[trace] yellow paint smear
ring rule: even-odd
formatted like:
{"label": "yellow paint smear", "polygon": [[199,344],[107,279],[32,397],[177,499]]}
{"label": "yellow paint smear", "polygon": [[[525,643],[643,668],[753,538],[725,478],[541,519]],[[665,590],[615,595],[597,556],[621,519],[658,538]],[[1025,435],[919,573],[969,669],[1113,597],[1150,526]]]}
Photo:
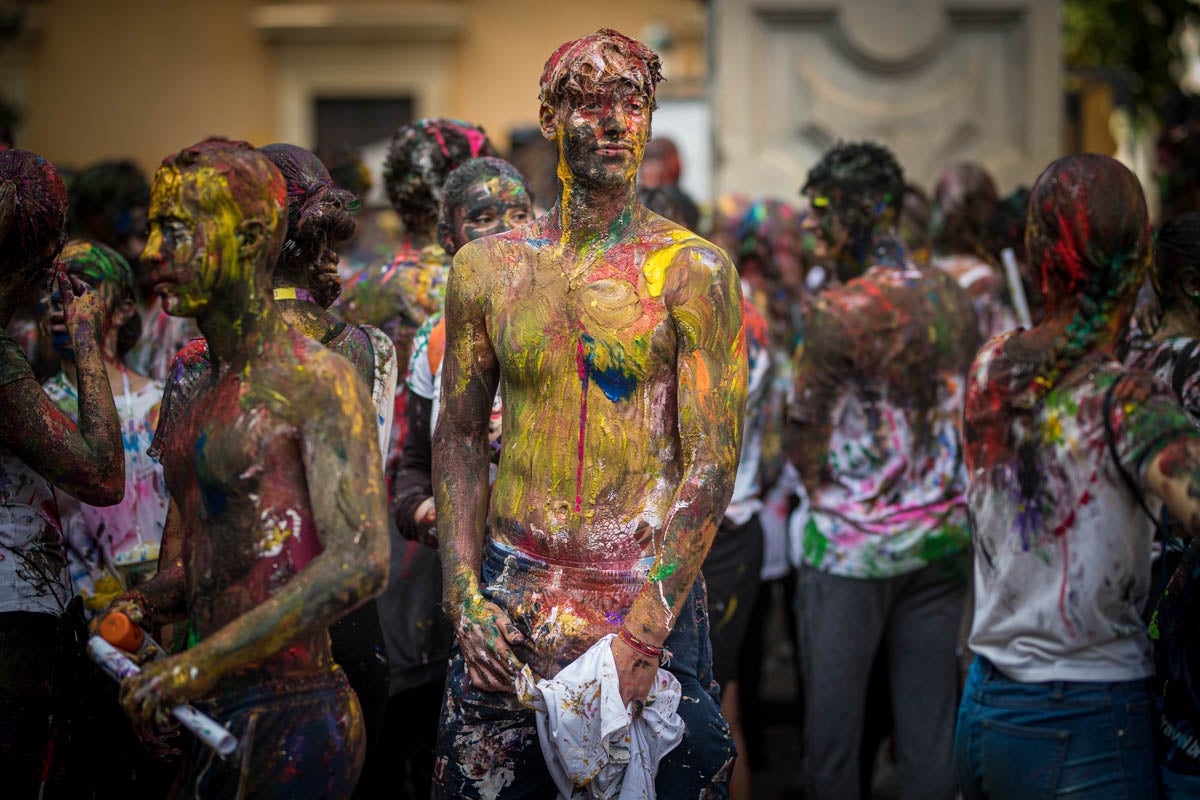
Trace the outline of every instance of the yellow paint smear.
{"label": "yellow paint smear", "polygon": [[[646,279],[648,293],[653,297],[660,296],[664,287],[667,271],[674,262],[679,253],[685,248],[694,244],[697,237],[687,231],[677,230],[666,233],[674,243],[648,256],[643,267],[643,274]],[[693,256],[698,259],[698,253]]]}

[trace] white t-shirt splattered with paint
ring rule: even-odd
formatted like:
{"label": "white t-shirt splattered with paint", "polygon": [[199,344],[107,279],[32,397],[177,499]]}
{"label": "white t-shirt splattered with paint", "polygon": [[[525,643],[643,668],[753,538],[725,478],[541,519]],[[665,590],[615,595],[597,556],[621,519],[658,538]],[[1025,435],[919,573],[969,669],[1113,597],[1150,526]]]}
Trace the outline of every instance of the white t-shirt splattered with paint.
{"label": "white t-shirt splattered with paint", "polygon": [[[1146,372],[1127,371],[1109,356],[1094,356],[1065,374],[1039,404],[1028,400],[1039,354],[1023,353],[1012,335],[995,338],[979,353],[969,378],[964,437],[970,480],[967,495],[975,542],[975,611],[969,647],[1013,679],[1029,683],[1056,680],[1113,682],[1144,678],[1153,672],[1149,640],[1140,617],[1149,592],[1151,545],[1155,524],[1117,467],[1109,442],[1109,429],[1117,456],[1153,515],[1161,507],[1139,488],[1145,466],[1168,443],[1182,436],[1200,436],[1165,385]],[[1107,404],[1111,426],[1103,422]]]}

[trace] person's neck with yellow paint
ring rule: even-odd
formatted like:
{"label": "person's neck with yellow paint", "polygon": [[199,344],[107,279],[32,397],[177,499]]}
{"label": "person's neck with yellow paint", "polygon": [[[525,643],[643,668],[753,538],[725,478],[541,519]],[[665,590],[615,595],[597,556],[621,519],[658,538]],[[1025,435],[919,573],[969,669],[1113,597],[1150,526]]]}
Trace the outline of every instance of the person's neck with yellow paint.
{"label": "person's neck with yellow paint", "polygon": [[237,264],[228,272],[235,274],[243,270],[250,272],[243,281],[233,281],[223,290],[214,291],[209,303],[197,319],[198,326],[207,339],[210,356],[215,367],[223,363],[239,365],[262,353],[268,344],[286,331],[286,325],[272,296],[271,280],[253,265]]}
{"label": "person's neck with yellow paint", "polygon": [[561,154],[557,171],[561,184],[558,201],[550,219],[558,225],[563,241],[578,249],[586,247],[606,247],[622,240],[628,232],[636,217],[638,208],[635,182],[631,179],[620,184],[606,185],[589,181],[571,173]]}

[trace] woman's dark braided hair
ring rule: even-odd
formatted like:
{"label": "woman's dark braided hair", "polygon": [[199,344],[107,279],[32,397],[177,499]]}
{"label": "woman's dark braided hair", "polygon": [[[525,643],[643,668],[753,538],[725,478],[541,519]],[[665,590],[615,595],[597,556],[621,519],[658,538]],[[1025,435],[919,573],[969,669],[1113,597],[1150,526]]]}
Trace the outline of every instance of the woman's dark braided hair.
{"label": "woman's dark braided hair", "polygon": [[298,282],[305,279],[318,304],[327,309],[341,293],[341,283],[336,273],[324,267],[319,261],[326,248],[333,249],[350,239],[356,230],[355,212],[358,207],[358,199],[353,193],[335,187],[327,169],[317,156],[305,149],[289,144],[271,144],[259,149],[279,169],[287,184],[287,233],[275,270],[275,277]]}
{"label": "woman's dark braided hair", "polygon": [[1064,374],[1095,350],[1103,333],[1121,330],[1126,324],[1149,261],[1151,238],[1145,199],[1137,177],[1115,159],[1095,154],[1084,154],[1057,159],[1039,177],[1032,190],[1027,213],[1026,243],[1031,264],[1041,280],[1048,315],[1058,308],[1075,306],[1074,314],[1063,333],[1047,351],[1031,387],[1035,403],[1045,396]]}

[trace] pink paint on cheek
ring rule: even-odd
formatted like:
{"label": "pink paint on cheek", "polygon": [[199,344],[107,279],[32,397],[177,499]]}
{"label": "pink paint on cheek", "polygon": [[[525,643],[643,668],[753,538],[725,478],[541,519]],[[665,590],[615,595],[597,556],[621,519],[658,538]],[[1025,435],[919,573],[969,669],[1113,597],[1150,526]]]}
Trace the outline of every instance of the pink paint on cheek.
{"label": "pink paint on cheek", "polygon": [[577,452],[577,495],[575,501],[575,512],[579,514],[581,510],[582,494],[582,479],[587,413],[587,397],[589,382],[589,377],[584,354],[582,337],[577,340],[577,368],[581,383],[581,400],[580,425]]}

